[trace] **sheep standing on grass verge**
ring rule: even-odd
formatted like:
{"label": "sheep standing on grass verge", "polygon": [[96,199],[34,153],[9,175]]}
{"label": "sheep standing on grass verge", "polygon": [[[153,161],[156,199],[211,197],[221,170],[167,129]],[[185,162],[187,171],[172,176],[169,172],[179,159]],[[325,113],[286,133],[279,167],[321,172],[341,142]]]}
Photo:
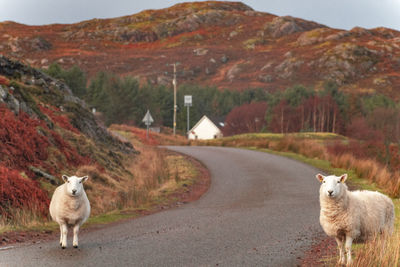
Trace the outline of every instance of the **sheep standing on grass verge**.
{"label": "sheep standing on grass verge", "polygon": [[65,183],[56,188],[51,200],[49,209],[52,219],[58,223],[60,227],[60,244],[63,249],[67,247],[67,239],[68,227],[73,227],[73,244],[74,248],[78,248],[78,234],[80,226],[87,220],[90,214],[90,204],[83,187],[83,182],[87,180],[88,176],[81,177],[73,176],[69,177],[64,174],[62,177]]}
{"label": "sheep standing on grass verge", "polygon": [[366,191],[348,191],[345,182],[347,178],[347,173],[339,177],[333,175],[325,177],[319,173],[316,177],[321,182],[320,193],[320,223],[323,229],[328,236],[335,237],[339,248],[339,264],[345,264],[345,255],[343,251],[343,243],[347,257],[347,265],[352,264],[351,251],[351,247],[353,240],[362,242],[372,238],[375,234],[392,234],[394,226],[394,206],[392,200],[388,197],[378,192]]}

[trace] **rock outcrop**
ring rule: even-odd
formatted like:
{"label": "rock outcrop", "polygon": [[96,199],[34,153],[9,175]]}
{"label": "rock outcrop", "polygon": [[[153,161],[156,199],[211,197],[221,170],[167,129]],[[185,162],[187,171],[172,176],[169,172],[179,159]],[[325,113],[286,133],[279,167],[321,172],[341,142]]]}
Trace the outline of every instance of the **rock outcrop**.
{"label": "rock outcrop", "polygon": [[69,87],[64,83],[51,77],[44,73],[38,70],[25,65],[17,61],[13,61],[3,56],[0,56],[0,75],[14,81],[6,85],[0,85],[0,103],[4,104],[17,115],[21,110],[32,117],[45,120],[47,125],[51,128],[53,127],[52,122],[47,119],[40,110],[39,104],[46,104],[54,106],[65,111],[72,125],[81,132],[96,142],[104,144],[111,149],[128,153],[133,153],[135,150],[130,143],[123,143],[114,137],[103,127],[96,122],[95,118],[84,101],[73,95]]}

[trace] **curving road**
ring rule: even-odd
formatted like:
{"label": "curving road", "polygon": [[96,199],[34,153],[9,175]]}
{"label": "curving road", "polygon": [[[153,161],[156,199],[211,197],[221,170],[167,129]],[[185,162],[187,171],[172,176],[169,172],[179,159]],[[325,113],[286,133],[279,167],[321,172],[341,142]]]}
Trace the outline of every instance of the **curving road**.
{"label": "curving road", "polygon": [[297,266],[299,257],[310,247],[313,238],[321,234],[319,223],[318,183],[315,178],[317,170],[307,165],[286,158],[259,152],[231,148],[211,147],[169,147],[169,149],[190,155],[202,161],[210,171],[212,182],[209,191],[197,201],[182,206],[101,229],[82,233],[80,237],[80,249],[73,249],[70,244],[66,250],[61,250],[58,245],[58,240],[42,244],[26,245],[6,250],[0,251],[0,266],[226,266]]}

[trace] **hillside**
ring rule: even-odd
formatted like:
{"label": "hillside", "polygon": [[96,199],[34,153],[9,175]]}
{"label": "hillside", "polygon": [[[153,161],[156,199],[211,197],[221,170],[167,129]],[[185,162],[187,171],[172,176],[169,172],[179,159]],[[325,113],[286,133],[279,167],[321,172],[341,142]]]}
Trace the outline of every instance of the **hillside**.
{"label": "hillside", "polygon": [[149,82],[153,84],[170,84],[173,70],[171,63],[178,62],[178,79],[180,83],[194,83],[204,85],[215,85],[220,88],[241,89],[260,87],[272,91],[296,84],[321,88],[324,81],[330,80],[338,84],[342,91],[368,93],[379,92],[398,100],[400,96],[400,32],[388,28],[365,29],[357,27],[349,31],[330,28],[317,23],[288,16],[280,17],[268,13],[258,12],[239,2],[216,2],[210,1],[178,4],[169,8],[158,10],[147,10],[134,15],[110,19],[95,19],[69,25],[58,24],[41,26],[30,26],[9,22],[0,23],[0,52],[9,57],[21,60],[35,67],[46,68],[54,61],[66,67],[77,65],[92,75],[101,70],[135,76],[142,82]]}
{"label": "hillside", "polygon": [[[132,157],[137,152],[130,143],[125,143],[114,137],[103,127],[98,124],[84,102],[73,95],[67,85],[37,70],[0,55],[0,225],[10,219],[17,219],[21,211],[46,216],[48,212],[49,194],[61,181],[61,174],[71,175],[79,171],[87,173],[88,169],[103,174],[96,176],[91,175],[92,180],[88,186],[100,186],[106,182],[117,181],[123,176],[133,176],[122,164],[127,156]],[[111,173],[109,181],[102,180],[107,173]]]}

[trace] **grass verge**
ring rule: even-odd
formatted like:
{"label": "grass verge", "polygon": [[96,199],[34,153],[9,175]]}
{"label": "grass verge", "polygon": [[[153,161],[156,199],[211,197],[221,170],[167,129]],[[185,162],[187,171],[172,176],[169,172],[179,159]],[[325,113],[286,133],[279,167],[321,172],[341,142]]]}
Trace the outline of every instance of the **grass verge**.
{"label": "grass verge", "polygon": [[[208,189],[208,172],[200,163],[189,157],[162,149],[147,145],[141,142],[135,134],[121,131],[117,133],[135,144],[135,148],[139,150],[141,154],[124,163],[129,171],[129,175],[111,175],[95,166],[84,166],[78,170],[78,175],[89,174],[90,178],[86,184],[85,188],[92,206],[92,214],[88,221],[84,224],[83,228],[95,227],[123,220],[153,213],[163,209],[180,205],[200,197]],[[14,224],[0,220],[0,245],[33,239],[40,234],[51,235],[59,229],[57,224],[47,219],[33,217],[34,213],[30,214],[28,211],[18,210],[22,219],[17,221],[24,223]]]}

